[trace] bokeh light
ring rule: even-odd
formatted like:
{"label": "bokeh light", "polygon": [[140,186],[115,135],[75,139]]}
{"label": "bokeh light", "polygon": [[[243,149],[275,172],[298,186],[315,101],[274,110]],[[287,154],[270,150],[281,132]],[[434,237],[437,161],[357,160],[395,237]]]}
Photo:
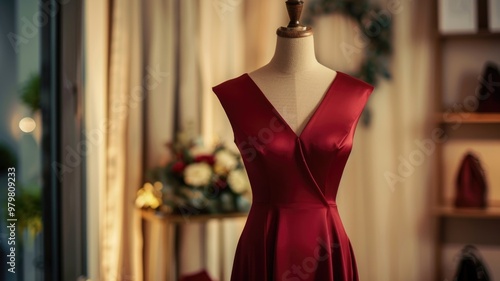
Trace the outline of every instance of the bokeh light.
{"label": "bokeh light", "polygon": [[28,133],[33,132],[36,127],[36,123],[32,118],[28,117],[25,117],[21,119],[19,123],[19,127],[23,132]]}

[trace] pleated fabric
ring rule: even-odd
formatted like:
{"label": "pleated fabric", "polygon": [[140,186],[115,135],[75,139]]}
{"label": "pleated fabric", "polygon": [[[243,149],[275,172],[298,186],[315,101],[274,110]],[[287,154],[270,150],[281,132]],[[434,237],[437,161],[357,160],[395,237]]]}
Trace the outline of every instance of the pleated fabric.
{"label": "pleated fabric", "polygon": [[315,281],[347,281],[358,280],[357,268],[353,249],[338,212],[336,198],[341,176],[351,150],[355,129],[363,109],[373,89],[371,85],[343,73],[339,72],[299,136],[293,131],[248,74],[229,80],[213,88],[230,121],[234,135],[234,140],[242,156],[252,186],[253,202],[245,227],[238,243],[231,277],[231,281],[269,281],[273,280],[294,281],[302,280]]}

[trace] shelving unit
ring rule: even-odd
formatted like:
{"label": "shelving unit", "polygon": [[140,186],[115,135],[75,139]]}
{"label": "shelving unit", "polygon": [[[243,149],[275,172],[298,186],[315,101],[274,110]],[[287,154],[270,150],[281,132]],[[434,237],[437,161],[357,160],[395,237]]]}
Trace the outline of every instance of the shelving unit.
{"label": "shelving unit", "polygon": [[436,208],[435,213],[436,215],[441,217],[456,218],[485,218],[500,219],[500,207],[490,207],[483,209],[477,209],[473,208],[469,209],[461,208],[457,208],[449,206],[444,206]]}
{"label": "shelving unit", "polygon": [[468,112],[452,113],[445,112],[436,114],[436,122],[444,124],[450,124],[458,122],[474,124],[472,123],[482,124],[480,123],[487,124],[491,123],[496,124],[500,124],[500,113],[476,113]]}
{"label": "shelving unit", "polygon": [[476,33],[464,34],[444,34],[436,33],[436,37],[437,37],[442,40],[451,39],[478,39],[485,38],[489,39],[494,38],[500,38],[500,33],[494,33],[490,32],[487,30],[480,30]]}
{"label": "shelving unit", "polygon": [[[494,249],[500,249],[500,237],[491,234],[500,230],[500,174],[498,169],[500,161],[500,113],[486,113],[466,112],[457,110],[455,104],[463,104],[469,96],[474,95],[479,83],[477,79],[482,73],[484,65],[488,59],[500,65],[500,33],[492,33],[486,30],[481,30],[473,34],[440,34],[438,28],[438,1],[435,1],[434,17],[436,58],[435,63],[436,72],[434,90],[435,102],[437,106],[434,118],[436,128],[440,128],[447,136],[446,141],[436,144],[437,177],[433,213],[436,222],[435,259],[436,266],[435,281],[452,280],[449,274],[451,259],[455,258],[461,244],[475,244],[479,241],[487,246],[491,244]],[[486,171],[489,191],[488,196],[488,207],[483,209],[454,208],[453,204],[455,178],[462,158],[467,150],[479,151],[479,157]],[[500,250],[495,257],[500,257]],[[497,250],[489,250],[489,254]],[[453,257],[449,254],[453,250]],[[490,263],[490,267],[495,267]],[[492,269],[498,271],[496,267]]]}

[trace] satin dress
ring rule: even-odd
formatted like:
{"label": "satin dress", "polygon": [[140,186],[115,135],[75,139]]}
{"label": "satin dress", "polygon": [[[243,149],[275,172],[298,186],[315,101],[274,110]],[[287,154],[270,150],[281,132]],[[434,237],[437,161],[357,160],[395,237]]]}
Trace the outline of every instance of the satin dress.
{"label": "satin dress", "polygon": [[336,202],[336,196],[343,171],[352,147],[354,132],[363,109],[373,89],[371,85],[339,71],[300,134],[295,133],[247,73],[216,86],[213,90],[225,111],[234,133],[234,140],[241,154],[252,187],[253,201],[245,226],[238,243],[231,276],[231,281],[297,281],[301,280],[316,281],[347,281],[358,280],[357,268],[352,246],[341,221]]}

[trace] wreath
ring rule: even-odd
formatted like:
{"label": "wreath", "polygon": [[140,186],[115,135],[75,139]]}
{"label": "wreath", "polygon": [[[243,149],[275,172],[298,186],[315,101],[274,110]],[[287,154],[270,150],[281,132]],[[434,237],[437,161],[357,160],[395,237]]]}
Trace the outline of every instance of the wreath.
{"label": "wreath", "polygon": [[[366,82],[375,86],[380,78],[390,79],[391,75],[388,66],[388,59],[392,50],[391,42],[392,28],[392,23],[389,11],[385,11],[378,6],[373,4],[369,1],[363,0],[312,0],[307,7],[307,12],[304,20],[307,25],[312,25],[315,18],[322,15],[336,13],[340,13],[348,16],[356,22],[359,29],[367,40],[363,46],[343,46],[343,51],[348,53],[356,51],[360,49],[364,49],[364,57],[358,71],[350,74]],[[370,112],[367,108],[363,114],[363,124],[368,125],[370,121]]]}

